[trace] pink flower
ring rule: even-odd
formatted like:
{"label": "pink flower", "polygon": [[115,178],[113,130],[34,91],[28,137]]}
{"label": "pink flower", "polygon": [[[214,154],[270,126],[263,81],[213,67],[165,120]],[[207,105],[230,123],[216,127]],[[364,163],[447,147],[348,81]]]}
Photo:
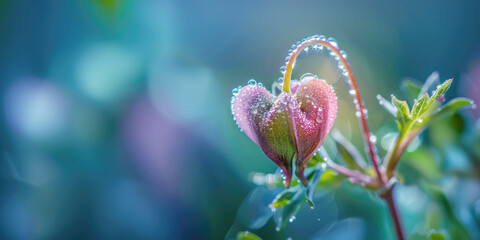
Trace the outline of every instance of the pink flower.
{"label": "pink flower", "polygon": [[305,167],[316,151],[323,143],[331,129],[336,118],[337,106],[336,96],[331,86],[324,81],[313,77],[306,81],[291,81],[291,93],[283,92],[279,95],[275,96],[269,92],[261,85],[251,84],[239,89],[232,100],[232,112],[238,125],[245,134],[260,147],[269,158],[282,169],[286,177],[286,187],[290,186],[293,159],[296,155],[296,175],[306,187],[308,182],[303,174]]}

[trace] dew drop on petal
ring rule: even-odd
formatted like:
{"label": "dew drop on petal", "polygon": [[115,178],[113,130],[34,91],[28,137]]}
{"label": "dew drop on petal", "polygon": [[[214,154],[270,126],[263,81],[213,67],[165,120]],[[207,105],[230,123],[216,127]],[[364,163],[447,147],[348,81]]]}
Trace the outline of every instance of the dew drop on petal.
{"label": "dew drop on petal", "polygon": [[349,90],[349,94],[353,96],[356,95],[356,91],[354,89],[350,89],[352,90]]}
{"label": "dew drop on petal", "polygon": [[375,135],[371,134],[369,138],[370,142],[375,143],[377,139],[377,137]]}
{"label": "dew drop on petal", "polygon": [[[232,91],[232,94],[235,96],[237,96],[239,92],[239,89],[238,88],[234,88]],[[233,98],[232,101],[234,100]]]}
{"label": "dew drop on petal", "polygon": [[253,86],[255,86],[257,84],[255,80],[253,79],[252,79],[248,81],[248,85]]}
{"label": "dew drop on petal", "polygon": [[285,73],[286,69],[285,65],[284,67],[283,65],[281,68],[280,66],[280,71],[282,74]]}
{"label": "dew drop on petal", "polygon": [[295,216],[291,216],[289,219],[289,221],[290,223],[294,221],[296,218]]}
{"label": "dew drop on petal", "polygon": [[341,51],[340,52],[340,53],[345,60],[347,57],[347,53],[343,50]]}

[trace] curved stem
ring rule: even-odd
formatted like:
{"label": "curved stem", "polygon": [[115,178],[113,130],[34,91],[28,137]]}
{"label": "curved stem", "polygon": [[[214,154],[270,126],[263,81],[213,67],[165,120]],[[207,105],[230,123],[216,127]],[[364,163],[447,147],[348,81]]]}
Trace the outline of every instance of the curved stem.
{"label": "curved stem", "polygon": [[327,48],[333,52],[337,55],[344,66],[350,80],[350,86],[353,91],[355,91],[356,107],[360,114],[359,118],[365,142],[366,142],[369,154],[370,159],[377,175],[378,180],[381,185],[385,186],[387,182],[380,170],[376,154],[374,148],[373,144],[370,140],[370,133],[367,121],[362,99],[359,92],[357,83],[349,65],[345,58],[343,57],[338,48],[328,41],[317,38],[312,38],[298,45],[296,49],[292,53],[290,59],[287,64],[284,75],[283,91],[290,92],[290,80],[293,69],[294,64],[298,55],[306,48],[310,46],[319,44]]}
{"label": "curved stem", "polygon": [[402,229],[402,225],[401,224],[400,219],[393,197],[393,185],[391,188],[387,190],[384,194],[381,195],[382,199],[383,197],[387,203],[390,214],[394,222],[394,226],[396,231],[397,237],[398,240],[402,240],[406,239]]}

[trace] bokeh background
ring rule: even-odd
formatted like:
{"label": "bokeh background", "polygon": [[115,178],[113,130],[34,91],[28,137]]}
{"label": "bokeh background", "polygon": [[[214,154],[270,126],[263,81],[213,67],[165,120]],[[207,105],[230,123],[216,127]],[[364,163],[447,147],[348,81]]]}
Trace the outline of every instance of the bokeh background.
{"label": "bokeh background", "polygon": [[[403,97],[399,84],[405,76],[423,81],[434,71],[438,71],[441,80],[455,78],[447,97],[464,96],[480,101],[480,1],[274,1],[179,1],[87,0],[67,1],[1,0],[0,5],[0,143],[0,239],[223,239],[232,225],[241,203],[255,186],[249,178],[252,172],[272,173],[277,167],[237,128],[230,111],[231,90],[253,78],[269,87],[281,76],[279,70],[291,45],[304,37],[320,33],[336,38],[341,48],[346,51],[368,108],[370,125],[379,138],[378,147],[382,151],[382,137],[394,129],[394,121],[378,104],[375,95]],[[477,140],[479,110],[466,110],[452,120],[435,126],[437,130],[424,133],[425,149],[420,158],[430,158],[441,172],[426,171],[444,188],[452,209],[451,215],[468,230],[472,238],[480,237],[480,189],[478,169],[478,145],[467,145]],[[392,239],[392,229],[384,205],[362,189],[344,183],[340,189],[323,194],[317,199],[318,211],[305,213],[315,220],[300,217],[285,230],[276,233],[273,222],[254,232],[265,239],[307,239],[311,238],[344,239]],[[294,78],[310,71],[331,83],[339,96],[339,114],[335,127],[363,149],[352,102],[339,70],[325,53],[304,53],[297,63]],[[405,185],[398,190],[397,197],[407,231],[412,234],[425,221],[429,202],[419,187]],[[445,170],[474,171],[466,176],[442,177]]]}

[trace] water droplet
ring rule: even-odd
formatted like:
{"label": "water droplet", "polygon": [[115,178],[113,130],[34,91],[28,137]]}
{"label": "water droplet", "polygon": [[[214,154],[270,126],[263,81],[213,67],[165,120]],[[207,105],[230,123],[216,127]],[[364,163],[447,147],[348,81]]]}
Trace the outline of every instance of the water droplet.
{"label": "water droplet", "polygon": [[318,78],[317,76],[311,73],[307,73],[303,74],[300,78],[300,82],[303,84],[306,83],[310,81]]}
{"label": "water droplet", "polygon": [[310,210],[311,208],[312,210],[316,208],[314,206],[310,206]]}
{"label": "water droplet", "polygon": [[321,167],[324,171],[327,167],[327,164],[324,162],[322,164],[321,162]]}
{"label": "water droplet", "polygon": [[331,37],[327,39],[328,42],[335,47],[338,48],[338,44],[337,41],[333,38]]}
{"label": "water droplet", "polygon": [[275,212],[277,209],[278,208],[272,207],[270,207],[271,212]]}
{"label": "water droplet", "polygon": [[345,68],[343,63],[340,61],[339,61],[337,65],[340,70],[343,70]]}
{"label": "water droplet", "polygon": [[360,117],[361,115],[360,111],[356,111],[355,113],[356,117]]}
{"label": "water droplet", "polygon": [[340,53],[345,60],[347,57],[347,53],[343,50],[341,50]]}
{"label": "water droplet", "polygon": [[423,119],[418,119],[417,121],[418,123],[422,123],[423,121]]}
{"label": "water droplet", "polygon": [[345,68],[343,71],[342,69],[342,75],[346,76],[347,78],[349,76],[348,72]]}
{"label": "water droplet", "polygon": [[349,94],[353,96],[357,93],[356,92],[354,89],[350,89],[352,90],[349,90]]}
{"label": "water droplet", "polygon": [[283,65],[281,68],[280,66],[280,71],[282,74],[285,73],[286,69],[285,65],[284,67]]}
{"label": "water droplet", "polygon": [[309,48],[310,47],[307,47],[303,50],[306,52],[308,52]]}
{"label": "water droplet", "polygon": [[281,77],[277,79],[278,84],[279,83],[282,83],[283,82],[283,78]]}
{"label": "water droplet", "polygon": [[363,111],[365,118],[368,118],[368,113],[367,109],[363,109]]}
{"label": "water droplet", "polygon": [[255,86],[257,84],[255,80],[253,79],[252,79],[248,81],[248,85],[253,86]]}
{"label": "water droplet", "polygon": [[280,231],[280,227],[278,226],[274,229],[276,229],[276,231]]}
{"label": "water droplet", "polygon": [[261,87],[265,87],[264,86],[263,84],[259,82],[257,85]]}
{"label": "water droplet", "polygon": [[[239,92],[239,89],[238,88],[234,88],[232,91],[232,94],[235,96],[237,96]],[[232,102],[234,100],[232,97]]]}
{"label": "water droplet", "polygon": [[375,135],[371,134],[369,138],[370,142],[375,143],[377,139],[377,137]]}
{"label": "water droplet", "polygon": [[295,216],[291,216],[289,219],[289,221],[290,223],[294,221],[296,218]]}

